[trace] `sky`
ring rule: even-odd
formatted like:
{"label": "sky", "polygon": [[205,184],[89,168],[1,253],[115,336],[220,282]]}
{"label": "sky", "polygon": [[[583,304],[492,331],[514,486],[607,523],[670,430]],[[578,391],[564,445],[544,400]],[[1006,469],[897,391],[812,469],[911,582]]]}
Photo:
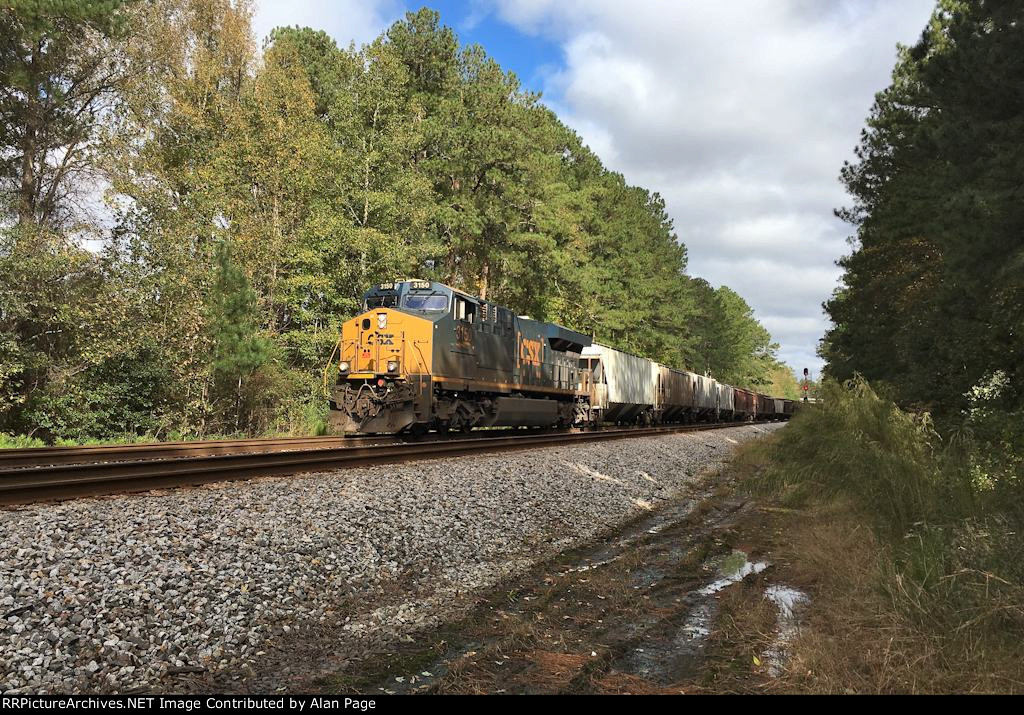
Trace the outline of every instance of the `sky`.
{"label": "sky", "polygon": [[829,325],[820,305],[832,294],[841,273],[834,262],[849,251],[851,228],[834,217],[833,210],[850,202],[837,178],[843,161],[851,158],[876,92],[887,86],[899,43],[911,44],[919,37],[935,4],[933,0],[594,0],[478,0],[422,2],[395,0],[258,0],[254,27],[261,37],[280,24],[324,29],[342,45],[367,43],[406,12],[426,4],[440,12],[442,22],[455,30],[463,43],[480,43],[504,68],[516,72],[525,89],[542,92],[543,102],[574,128],[610,169],[621,172],[628,182],[661,193],[689,256],[688,273],[741,293],[780,346],[779,357],[796,370],[821,371],[815,347]]}

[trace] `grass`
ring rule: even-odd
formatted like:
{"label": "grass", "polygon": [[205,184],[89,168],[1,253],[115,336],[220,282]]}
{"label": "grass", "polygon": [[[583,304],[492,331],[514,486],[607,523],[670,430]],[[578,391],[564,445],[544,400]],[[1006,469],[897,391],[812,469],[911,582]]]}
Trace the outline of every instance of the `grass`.
{"label": "grass", "polygon": [[358,672],[338,672],[318,679],[314,684],[326,692],[343,693],[378,693],[377,688],[386,686],[396,677],[414,676],[430,666],[445,653],[446,648],[443,640],[434,645],[403,648],[381,654],[362,663]]}
{"label": "grass", "polygon": [[64,446],[68,447],[167,442],[288,437],[323,436],[328,434],[326,410],[319,405],[307,405],[287,415],[274,429],[260,434],[236,433],[208,434],[201,435],[172,432],[158,435],[152,434],[125,434],[93,439],[57,439],[50,443],[40,438],[24,435],[13,435],[0,432],[0,450],[31,447]]}
{"label": "grass", "polygon": [[175,430],[137,433],[105,434],[99,437],[89,437],[71,438],[49,435],[44,439],[31,435],[11,434],[0,432],[0,449],[54,446],[90,446],[141,443],[154,443],[263,438],[321,436],[329,434],[328,404],[323,399],[316,398],[309,400],[297,400],[282,406],[272,418],[251,429],[234,432],[229,431]]}
{"label": "grass", "polygon": [[0,449],[12,449],[47,446],[44,441],[33,437],[22,435],[11,435],[6,433],[0,432]]}
{"label": "grass", "polygon": [[1015,510],[1004,505],[1019,503],[1003,491],[978,487],[973,451],[982,447],[939,437],[926,417],[907,414],[876,394],[861,380],[844,385],[825,385],[823,403],[801,413],[784,431],[742,447],[735,464],[747,489],[772,502],[779,551],[798,581],[806,581],[814,597],[809,630],[795,644],[790,686],[803,692],[1024,692],[1024,663],[1018,648],[1024,633],[1024,540]]}

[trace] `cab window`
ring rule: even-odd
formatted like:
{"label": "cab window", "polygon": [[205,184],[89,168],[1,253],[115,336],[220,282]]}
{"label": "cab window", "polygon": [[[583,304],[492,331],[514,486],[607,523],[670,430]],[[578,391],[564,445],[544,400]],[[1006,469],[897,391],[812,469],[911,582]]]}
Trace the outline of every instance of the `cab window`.
{"label": "cab window", "polygon": [[368,310],[378,308],[392,308],[397,306],[397,295],[393,294],[386,294],[384,295],[368,297],[365,302],[365,309]]}
{"label": "cab window", "polygon": [[439,294],[420,295],[414,294],[409,294],[404,297],[403,307],[407,309],[425,311],[442,312],[448,309],[447,295]]}

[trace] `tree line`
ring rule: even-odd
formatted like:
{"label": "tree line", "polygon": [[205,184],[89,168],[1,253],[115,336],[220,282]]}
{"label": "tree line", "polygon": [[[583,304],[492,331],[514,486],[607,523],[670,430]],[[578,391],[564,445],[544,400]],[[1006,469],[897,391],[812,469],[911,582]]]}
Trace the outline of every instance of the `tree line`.
{"label": "tree line", "polygon": [[841,178],[855,202],[838,213],[856,228],[854,251],[839,264],[846,270],[842,286],[825,306],[834,323],[820,348],[831,376],[846,379],[860,373],[907,409],[931,412],[943,432],[966,434],[985,444],[982,474],[1019,474],[1019,455],[1024,455],[1024,281],[1024,51],[1024,9],[1018,0],[940,0],[918,43],[902,48],[889,87],[877,95],[854,160],[843,167]]}
{"label": "tree line", "polygon": [[477,45],[464,46],[432,9],[410,13],[365,47],[341,47],[323,31],[279,27],[260,45],[253,36],[249,0],[14,0],[0,9],[0,429],[52,441],[145,435],[186,437],[315,429],[325,410],[319,381],[343,320],[358,312],[361,293],[372,283],[404,277],[435,279],[528,314],[592,333],[599,341],[757,390],[793,377],[776,359],[777,347],[738,292],[686,275],[687,257],[661,197],[608,170],[578,136]]}

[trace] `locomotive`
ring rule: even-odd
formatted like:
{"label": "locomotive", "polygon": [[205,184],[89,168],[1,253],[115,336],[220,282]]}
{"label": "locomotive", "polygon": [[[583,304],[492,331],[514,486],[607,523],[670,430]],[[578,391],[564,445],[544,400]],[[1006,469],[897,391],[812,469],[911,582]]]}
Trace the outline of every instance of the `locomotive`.
{"label": "locomotive", "polygon": [[796,404],[729,387],[708,377],[666,367],[647,359],[594,343],[591,337],[556,324],[520,316],[505,307],[432,281],[408,280],[376,285],[363,296],[363,313],[343,324],[338,350],[337,377],[330,396],[330,424],[333,431],[344,433],[384,434],[459,431],[498,426],[549,427],[593,426],[606,422],[632,424],[754,418],[787,418]]}

